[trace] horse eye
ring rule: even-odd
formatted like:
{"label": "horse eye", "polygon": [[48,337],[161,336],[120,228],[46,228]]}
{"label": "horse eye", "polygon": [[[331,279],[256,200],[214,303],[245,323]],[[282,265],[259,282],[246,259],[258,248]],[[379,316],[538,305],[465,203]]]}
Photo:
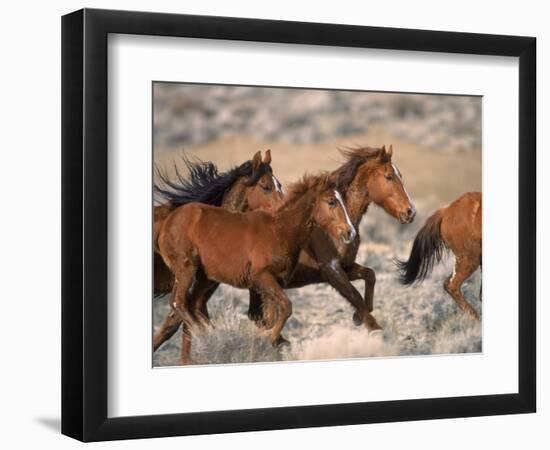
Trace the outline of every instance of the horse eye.
{"label": "horse eye", "polygon": [[334,198],[332,198],[328,200],[329,207],[330,206],[332,207],[336,206],[336,199]]}
{"label": "horse eye", "polygon": [[261,185],[261,189],[265,192],[269,192],[271,191],[271,187],[266,185]]}
{"label": "horse eye", "polygon": [[385,176],[386,180],[390,181],[393,180],[393,175],[387,175]]}

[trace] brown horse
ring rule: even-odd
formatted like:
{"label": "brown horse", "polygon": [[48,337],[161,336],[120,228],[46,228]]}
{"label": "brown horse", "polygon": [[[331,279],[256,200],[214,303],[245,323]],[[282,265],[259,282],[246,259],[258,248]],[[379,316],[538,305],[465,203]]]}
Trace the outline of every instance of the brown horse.
{"label": "brown horse", "polygon": [[171,181],[165,173],[157,169],[159,183],[154,186],[155,194],[165,203],[154,207],[153,240],[155,248],[154,261],[154,296],[171,293],[173,286],[173,274],[164,263],[158,251],[157,244],[157,237],[164,220],[174,209],[187,203],[196,202],[218,206],[231,211],[243,212],[257,209],[272,210],[281,204],[283,196],[281,184],[273,174],[271,167],[271,151],[266,150],[263,160],[259,150],[252,159],[223,173],[219,172],[215,164],[197,159],[192,160],[183,153],[182,160],[187,169],[189,174],[188,178],[183,177],[175,165],[175,181]]}
{"label": "brown horse", "polygon": [[[411,223],[415,216],[416,210],[404,186],[401,173],[392,161],[393,149],[391,144],[386,151],[386,146],[380,148],[362,147],[340,151],[347,159],[346,163],[330,174],[331,178],[336,181],[339,193],[341,192],[353,226],[357,229],[370,204],[375,203],[403,224]],[[372,315],[375,280],[374,271],[355,262],[361,238],[358,233],[350,245],[343,246],[330,239],[323,230],[315,229],[300,255],[300,259],[292,278],[286,287],[293,288],[327,282],[355,307],[354,320],[356,325],[365,324],[370,332],[381,328]],[[251,290],[250,298],[249,317],[254,320],[262,322],[261,298]],[[350,281],[363,279],[365,283],[364,299]]]}
{"label": "brown horse", "polygon": [[331,238],[344,244],[349,243],[355,233],[335,186],[327,176],[307,177],[293,185],[282,206],[272,214],[262,211],[239,213],[230,212],[223,209],[197,203],[189,204],[177,209],[166,218],[159,233],[158,242],[161,255],[176,277],[170,305],[183,322],[182,363],[188,363],[191,337],[189,330],[194,324],[208,322],[208,315],[205,302],[198,303],[195,298],[196,293],[202,294],[221,282],[237,287],[254,290],[262,296],[264,302],[263,311],[272,344],[280,345],[280,333],[292,311],[292,306],[282,287],[286,285],[294,270],[302,247],[308,240],[315,226],[325,231]]}
{"label": "brown horse", "polygon": [[[341,150],[347,160],[342,166],[331,173],[330,178],[335,181],[342,196],[352,224],[356,230],[371,203],[377,204],[403,224],[411,223],[415,216],[416,210],[404,186],[401,173],[392,161],[393,149],[391,144],[386,151],[385,145],[381,148],[363,147]],[[370,332],[381,328],[372,315],[374,289],[376,280],[374,271],[355,262],[361,239],[358,232],[349,245],[341,246],[320,229],[314,229],[311,237],[301,253],[293,275],[284,288],[295,288],[318,283],[328,283],[355,307],[354,320],[356,325],[365,324]],[[173,311],[167,318],[164,324],[155,336],[154,351],[175,333],[182,321]],[[261,326],[264,321],[262,311],[262,297],[251,289],[248,316]],[[195,296],[199,305],[205,304],[216,288],[212,290],[205,289]],[[351,282],[360,279],[365,280],[364,299]]]}
{"label": "brown horse", "polygon": [[[431,272],[435,263],[441,260],[445,249],[449,249],[455,254],[455,263],[453,272],[444,283],[444,288],[463,311],[474,318],[478,318],[477,312],[466,300],[461,291],[461,286],[464,281],[473,274],[476,269],[482,265],[482,197],[480,192],[471,192],[463,195],[446,207],[439,209],[428,219],[416,236],[408,261],[398,262],[401,282],[406,285],[412,285],[415,281],[422,282]],[[481,300],[481,286],[479,298]]]}

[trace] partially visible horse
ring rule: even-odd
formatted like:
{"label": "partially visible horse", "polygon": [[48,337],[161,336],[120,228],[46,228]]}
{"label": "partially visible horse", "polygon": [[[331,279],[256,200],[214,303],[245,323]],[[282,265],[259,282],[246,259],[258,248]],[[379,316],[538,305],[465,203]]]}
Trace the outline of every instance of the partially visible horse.
{"label": "partially visible horse", "polygon": [[188,364],[191,338],[190,328],[194,325],[209,321],[205,301],[197,302],[196,295],[215,288],[220,282],[258,292],[263,300],[263,315],[273,345],[281,344],[280,333],[292,311],[292,305],[283,289],[293,274],[301,249],[309,239],[312,231],[317,227],[325,231],[331,239],[347,244],[355,237],[355,232],[339,194],[328,176],[306,177],[292,186],[281,207],[272,214],[262,211],[236,213],[195,202],[176,209],[164,221],[158,237],[158,247],[165,262],[175,275],[174,288],[170,304],[183,323],[182,362]]}
{"label": "partially visible horse", "polygon": [[260,150],[255,154],[252,159],[221,174],[213,162],[204,162],[196,158],[191,159],[183,153],[182,160],[188,172],[187,178],[182,175],[176,166],[174,166],[174,181],[163,171],[157,168],[158,182],[154,186],[155,195],[164,203],[154,207],[153,240],[155,249],[154,260],[154,292],[155,296],[167,294],[172,291],[173,283],[173,274],[166,266],[158,253],[157,242],[158,233],[165,218],[176,208],[188,203],[197,202],[221,207],[230,211],[244,212],[257,209],[272,210],[281,204],[283,196],[281,184],[274,175],[271,166],[271,151],[266,150],[263,160]]}
{"label": "partially visible horse", "polygon": [[[444,287],[447,292],[455,301],[462,311],[474,318],[478,318],[477,312],[465,298],[461,290],[462,283],[473,274],[476,269],[482,265],[482,196],[480,192],[471,192],[463,195],[446,207],[440,209],[430,216],[417,234],[408,261],[398,261],[398,267],[400,271],[400,281],[406,285],[411,285],[416,282],[420,282],[429,276],[435,264],[441,261],[445,249],[449,249],[455,254],[455,263],[453,272],[444,283]],[[480,285],[479,301],[481,301],[482,294]]]}
{"label": "partially visible horse", "polygon": [[[416,210],[404,186],[402,174],[392,160],[393,148],[390,144],[387,150],[384,145],[380,148],[362,147],[341,150],[347,161],[329,175],[335,181],[350,216],[352,225],[358,230],[361,221],[371,203],[378,205],[402,224],[412,223]],[[324,282],[328,283],[355,307],[354,320],[356,325],[365,324],[370,332],[381,328],[372,314],[375,279],[374,271],[355,262],[361,239],[358,232],[350,245],[342,245],[330,238],[323,230],[316,228],[302,251],[295,271],[285,288],[295,288]],[[261,323],[262,319],[261,297],[251,290],[250,296],[249,317]],[[364,299],[351,282],[359,279],[365,280]]]}

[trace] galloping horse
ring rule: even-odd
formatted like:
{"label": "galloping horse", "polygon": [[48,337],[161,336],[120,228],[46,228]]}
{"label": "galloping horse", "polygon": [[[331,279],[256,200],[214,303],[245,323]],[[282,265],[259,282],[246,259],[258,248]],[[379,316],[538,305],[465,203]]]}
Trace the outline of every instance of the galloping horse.
{"label": "galloping horse", "polygon": [[[340,150],[347,160],[341,167],[330,173],[330,178],[336,182],[338,190],[342,196],[353,226],[357,230],[362,218],[367,212],[369,205],[374,202],[402,224],[412,223],[416,210],[404,186],[402,174],[392,161],[393,148],[390,144],[387,150],[385,146],[380,148],[362,147]],[[355,307],[353,319],[356,325],[365,324],[370,332],[381,328],[372,315],[374,289],[376,280],[374,271],[355,262],[361,238],[358,233],[349,245],[341,246],[319,229],[314,229],[311,238],[301,253],[292,278],[287,283],[285,288],[295,288],[324,282],[328,283]],[[172,311],[154,338],[154,351],[176,332],[181,322],[179,316]],[[262,300],[259,294],[251,290],[248,317],[261,325],[263,324]],[[217,286],[210,290],[204,289],[195,296],[199,305],[205,305]],[[351,282],[360,279],[365,280],[364,299]]]}
{"label": "galloping horse", "polygon": [[[374,202],[402,224],[412,223],[416,210],[404,186],[401,173],[392,162],[393,149],[391,144],[386,151],[386,146],[379,148],[363,147],[341,150],[347,161],[339,168],[331,173],[331,177],[337,184],[338,192],[341,193],[354,228],[358,230],[361,219],[366,213],[369,205]],[[323,230],[316,228],[304,247],[293,275],[285,288],[295,288],[325,282],[335,288],[355,309],[353,318],[356,325],[365,324],[369,331],[381,329],[372,314],[375,279],[374,271],[355,262],[360,243],[360,237],[357,233],[350,245],[342,245],[329,238]],[[250,296],[249,317],[261,323],[262,319],[261,297],[251,290]],[[364,299],[351,282],[362,278],[365,282]]]}
{"label": "galloping horse", "polygon": [[[444,283],[444,287],[447,292],[464,312],[474,318],[478,318],[477,312],[466,300],[461,291],[461,285],[476,269],[482,265],[482,197],[480,192],[470,192],[461,196],[449,205],[436,211],[425,223],[416,236],[413,245],[408,261],[398,261],[401,282],[406,285],[411,285],[416,281],[420,282],[430,275],[435,263],[441,261],[445,248],[450,249],[455,255],[455,263],[453,272]],[[482,293],[480,285],[479,298],[481,302]]]}
{"label": "galloping horse", "polygon": [[175,166],[175,181],[171,181],[166,174],[157,169],[159,184],[154,185],[155,194],[166,203],[154,207],[153,241],[155,247],[154,264],[154,296],[171,293],[173,286],[173,274],[166,266],[158,253],[157,240],[161,225],[166,217],[176,208],[187,203],[196,202],[218,206],[231,211],[243,212],[257,209],[272,210],[282,203],[283,194],[281,184],[273,174],[271,167],[271,151],[266,150],[263,160],[259,150],[252,159],[223,173],[219,172],[215,164],[198,160],[191,160],[185,154],[181,157],[189,173],[189,179],[184,178]]}
{"label": "galloping horse", "polygon": [[355,232],[339,194],[327,176],[306,177],[292,187],[282,206],[272,214],[262,211],[236,213],[204,204],[192,203],[178,208],[164,220],[158,239],[159,250],[165,262],[176,276],[170,305],[183,322],[182,363],[188,363],[191,338],[190,329],[192,325],[209,321],[205,302],[196,302],[196,295],[215,288],[220,282],[258,292],[263,298],[263,311],[272,344],[280,344],[280,333],[292,311],[292,306],[282,287],[286,285],[294,270],[302,247],[309,239],[314,228],[318,227],[326,232],[330,238],[345,244],[355,237]]}

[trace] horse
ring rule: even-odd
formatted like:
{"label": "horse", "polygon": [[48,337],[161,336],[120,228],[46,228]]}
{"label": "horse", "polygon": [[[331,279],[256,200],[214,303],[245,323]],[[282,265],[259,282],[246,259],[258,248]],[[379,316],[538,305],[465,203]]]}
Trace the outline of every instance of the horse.
{"label": "horse", "polygon": [[[344,148],[339,150],[346,159],[345,163],[328,175],[336,184],[349,215],[351,223],[356,231],[371,202],[378,205],[402,224],[409,224],[414,220],[416,210],[404,185],[403,177],[396,165],[392,162],[393,146],[389,145],[387,150],[385,145],[379,148],[371,147]],[[328,283],[354,307],[353,322],[358,326],[364,324],[370,333],[381,329],[372,313],[374,308],[373,299],[376,277],[374,271],[355,262],[360,242],[360,236],[358,232],[349,245],[341,246],[320,229],[315,229],[310,239],[300,254],[299,261],[292,276],[285,288],[297,288],[312,284]],[[153,350],[157,349],[176,332],[182,320],[172,312],[156,335]],[[261,295],[251,289],[248,317],[262,327],[264,323]],[[199,305],[205,304],[213,292],[205,289],[195,296]],[[351,281],[364,280],[364,299]],[[288,342],[282,336],[281,341]]]}
{"label": "horse", "polygon": [[[358,230],[361,221],[371,203],[376,204],[402,224],[409,224],[414,220],[416,209],[404,185],[402,174],[392,161],[393,146],[389,145],[388,150],[385,145],[379,148],[363,147],[340,149],[347,162],[331,173],[331,177],[336,183],[350,216],[353,227]],[[315,229],[302,251],[292,278],[286,288],[295,288],[324,282],[330,285],[354,307],[353,321],[356,326],[365,325],[370,333],[382,329],[372,314],[374,308],[373,298],[376,279],[374,271],[355,262],[361,238],[358,232],[350,245],[342,246],[330,239],[322,229]],[[251,290],[248,316],[261,324],[263,319],[261,298]],[[365,280],[364,299],[351,282],[360,279]]]}
{"label": "horse", "polygon": [[191,160],[186,154],[182,154],[182,160],[189,173],[187,180],[174,165],[175,181],[171,181],[167,174],[157,167],[157,173],[159,182],[154,185],[154,192],[164,203],[154,207],[153,240],[155,249],[154,258],[154,297],[171,293],[173,286],[173,274],[166,266],[158,253],[157,240],[159,231],[164,220],[173,210],[182,205],[193,202],[198,202],[221,207],[230,211],[244,212],[257,209],[272,210],[282,203],[283,194],[281,182],[274,176],[271,166],[271,151],[267,149],[262,161],[261,151],[256,152],[252,159],[221,174],[213,162],[204,162],[197,158]]}
{"label": "horse", "polygon": [[[408,261],[397,261],[401,283],[409,286],[416,282],[420,282],[429,276],[435,264],[441,261],[446,249],[451,250],[455,256],[455,263],[452,274],[447,278],[443,285],[445,290],[454,300],[463,312],[475,319],[479,319],[477,312],[465,298],[461,290],[462,283],[472,275],[477,268],[482,266],[482,196],[480,192],[469,192],[461,196],[447,206],[439,209],[427,219],[425,223],[415,237]],[[479,300],[482,301],[482,291],[480,286]]]}
{"label": "horse", "polygon": [[221,283],[258,292],[263,298],[263,312],[271,343],[275,346],[281,344],[280,333],[292,311],[292,305],[283,289],[292,275],[301,250],[316,226],[322,229],[333,239],[345,245],[353,239],[356,233],[334,183],[330,182],[329,176],[307,176],[293,185],[283,204],[272,214],[259,210],[243,213],[230,212],[224,209],[198,203],[187,204],[173,211],[164,221],[159,234],[158,241],[160,252],[165,262],[176,276],[170,305],[183,323],[181,360],[186,365],[189,361],[191,334],[190,330],[193,325],[210,323],[205,302],[195,302],[195,294],[211,290]]}

